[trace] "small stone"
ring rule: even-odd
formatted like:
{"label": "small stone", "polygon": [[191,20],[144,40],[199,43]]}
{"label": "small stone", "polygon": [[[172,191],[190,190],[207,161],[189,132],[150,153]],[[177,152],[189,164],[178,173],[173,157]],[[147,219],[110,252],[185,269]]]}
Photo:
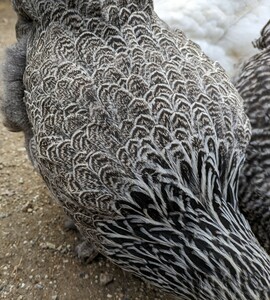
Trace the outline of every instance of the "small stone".
{"label": "small stone", "polygon": [[24,184],[24,182],[23,178],[20,178],[19,181],[20,184]]}
{"label": "small stone", "polygon": [[1,286],[0,284],[0,291],[3,291],[5,289],[6,285],[2,284]]}
{"label": "small stone", "polygon": [[28,210],[32,209],[31,210],[33,209],[33,205],[29,202],[28,202],[23,206],[22,211],[23,212],[30,212]]}
{"label": "small stone", "polygon": [[82,271],[79,275],[80,278],[87,279],[89,278],[89,275],[87,273],[83,272]]}
{"label": "small stone", "polygon": [[39,195],[35,195],[33,198],[34,203],[35,202],[39,199]]}
{"label": "small stone", "polygon": [[111,283],[114,279],[112,275],[111,274],[103,273],[101,274],[100,275],[99,280],[101,285],[104,286],[105,286]]}
{"label": "small stone", "polygon": [[58,295],[54,295],[53,297],[52,295],[52,300],[58,300],[58,298],[59,300]]}
{"label": "small stone", "polygon": [[4,196],[8,196],[9,197],[14,195],[15,194],[14,191],[4,190],[6,191],[1,192],[1,195]]}
{"label": "small stone", "polygon": [[40,284],[36,284],[35,287],[36,289],[40,289],[40,290],[44,288],[44,286]]}
{"label": "small stone", "polygon": [[48,242],[44,242],[46,243],[41,243],[40,245],[42,249],[45,249],[56,250],[56,248],[55,244]]}
{"label": "small stone", "polygon": [[12,214],[4,213],[0,213],[0,219],[3,219],[8,217]]}
{"label": "small stone", "polygon": [[111,294],[107,294],[107,298],[112,298],[113,296]]}

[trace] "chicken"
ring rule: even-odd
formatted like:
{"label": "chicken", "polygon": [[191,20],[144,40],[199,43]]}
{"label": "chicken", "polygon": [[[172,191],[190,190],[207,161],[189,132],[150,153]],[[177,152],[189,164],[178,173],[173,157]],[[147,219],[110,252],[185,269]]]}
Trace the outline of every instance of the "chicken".
{"label": "chicken", "polygon": [[[182,300],[234,300],[268,300],[270,296],[270,260],[264,249],[260,246],[238,206],[238,179],[251,133],[249,121],[244,111],[241,98],[219,64],[211,61],[183,32],[170,30],[155,14],[152,1],[132,0],[76,0],[12,0],[19,19],[17,26],[18,44],[9,50],[6,66],[6,97],[1,106],[10,127],[23,129],[26,136],[26,146],[34,166],[40,173],[52,194],[74,221],[83,236],[99,252],[124,269],[130,271]],[[22,73],[12,62],[21,59],[21,53],[26,53],[21,63],[26,65],[19,84],[24,87],[20,99],[13,85]],[[15,117],[24,115],[28,114],[24,123]]]}
{"label": "chicken", "polygon": [[253,230],[263,247],[270,253],[270,188],[269,184],[270,174],[269,156],[270,142],[270,82],[270,20],[261,32],[261,36],[255,44],[262,51],[252,57],[241,66],[239,73],[235,79],[236,86],[244,100],[245,108],[251,122],[252,128],[252,138],[250,144],[247,149],[247,159],[243,169],[243,173],[241,176],[239,193],[240,201],[240,206],[251,225]]}

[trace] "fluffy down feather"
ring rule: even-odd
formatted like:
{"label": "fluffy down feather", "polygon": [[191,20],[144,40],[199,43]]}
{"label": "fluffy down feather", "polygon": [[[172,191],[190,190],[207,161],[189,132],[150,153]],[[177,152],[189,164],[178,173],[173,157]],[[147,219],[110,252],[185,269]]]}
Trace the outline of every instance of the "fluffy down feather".
{"label": "fluffy down feather", "polygon": [[262,27],[269,20],[270,6],[270,0],[225,0],[166,0],[154,0],[155,8],[158,15],[173,28],[178,28],[184,31],[188,37],[199,43],[205,53],[210,56],[213,60],[218,61],[223,66],[230,76],[234,75],[240,60],[241,61],[258,52],[249,41],[255,40],[259,34]]}

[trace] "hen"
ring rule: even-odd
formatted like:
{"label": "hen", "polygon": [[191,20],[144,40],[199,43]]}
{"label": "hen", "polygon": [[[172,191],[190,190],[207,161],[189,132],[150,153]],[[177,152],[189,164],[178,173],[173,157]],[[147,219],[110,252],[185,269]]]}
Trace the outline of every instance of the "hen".
{"label": "hen", "polygon": [[244,100],[245,109],[250,119],[252,127],[252,136],[250,144],[247,149],[247,158],[243,169],[243,173],[241,176],[239,193],[240,201],[240,206],[251,225],[256,236],[267,251],[270,253],[270,190],[269,186],[270,172],[269,156],[270,136],[270,48],[270,20],[263,29],[260,37],[255,44],[262,52],[252,57],[246,62],[242,66],[237,77],[235,78],[236,86]]}
{"label": "hen", "polygon": [[152,1],[110,0],[106,1],[88,0],[12,0],[18,15],[17,34],[19,43],[8,51],[5,75],[6,97],[2,105],[7,125],[14,130],[24,130],[26,137],[26,146],[33,164],[39,171],[51,192],[74,221],[84,237],[102,253],[118,265],[184,300],[236,300],[268,300],[270,296],[270,259],[257,241],[238,207],[238,178],[250,137],[250,124],[244,112],[241,98],[218,63],[213,63],[196,44],[186,38],[183,32],[169,30],[154,13]]}

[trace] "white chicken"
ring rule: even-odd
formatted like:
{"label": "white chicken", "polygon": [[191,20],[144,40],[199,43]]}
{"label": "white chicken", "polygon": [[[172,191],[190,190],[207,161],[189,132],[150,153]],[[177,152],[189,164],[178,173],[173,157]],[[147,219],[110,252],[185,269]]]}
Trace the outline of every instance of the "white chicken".
{"label": "white chicken", "polygon": [[220,0],[159,0],[154,0],[155,10],[161,19],[174,28],[179,28],[184,31],[187,35],[201,46],[204,52],[214,60],[220,63],[231,77],[235,74],[236,65],[244,59],[258,52],[252,45],[251,41],[255,40],[259,35],[262,27],[268,21],[270,14],[270,0],[228,0],[224,1]]}

